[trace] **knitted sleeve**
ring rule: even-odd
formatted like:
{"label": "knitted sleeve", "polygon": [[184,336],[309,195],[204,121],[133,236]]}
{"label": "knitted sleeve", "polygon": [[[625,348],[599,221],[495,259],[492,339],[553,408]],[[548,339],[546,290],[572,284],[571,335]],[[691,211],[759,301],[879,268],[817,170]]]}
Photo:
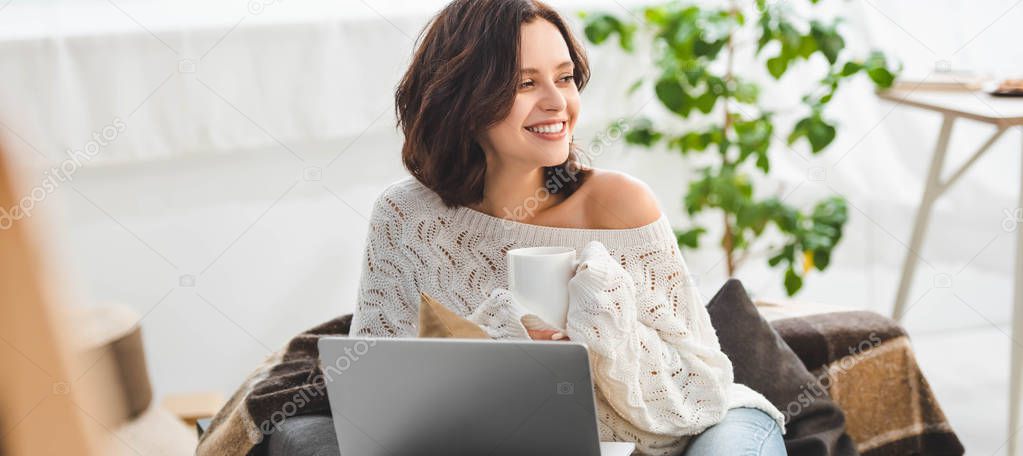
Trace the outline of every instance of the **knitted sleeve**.
{"label": "knitted sleeve", "polygon": [[[723,353],[698,293],[691,283],[677,246],[638,246],[613,259],[601,243],[593,241],[582,250],[576,276],[569,282],[570,302],[567,331],[570,339],[588,344],[597,388],[616,412],[639,430],[662,435],[693,435],[720,421],[728,409],[728,390],[733,380],[731,363]],[[631,263],[644,264],[638,281],[623,268]]]}
{"label": "knitted sleeve", "polygon": [[478,325],[493,339],[530,339],[527,330],[521,319],[529,313],[512,298],[512,293],[504,288],[495,288],[491,293],[489,298],[484,301],[470,314],[465,317]]}
{"label": "knitted sleeve", "polygon": [[393,337],[414,336],[416,332],[416,318],[418,314],[418,294],[413,295],[405,285],[411,278],[413,271],[402,250],[402,229],[406,216],[401,206],[385,192],[375,202],[370,219],[356,308],[350,332],[353,336],[370,337]]}

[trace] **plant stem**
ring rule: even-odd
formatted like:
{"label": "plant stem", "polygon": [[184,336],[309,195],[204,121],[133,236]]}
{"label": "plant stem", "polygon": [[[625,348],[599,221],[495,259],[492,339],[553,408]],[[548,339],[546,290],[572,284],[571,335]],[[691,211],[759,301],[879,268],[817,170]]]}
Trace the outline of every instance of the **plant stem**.
{"label": "plant stem", "polygon": [[726,268],[728,277],[733,277],[735,272],[734,245],[734,238],[732,230],[732,226],[729,215],[726,211],[723,215],[724,223],[725,227],[722,245],[726,253]]}
{"label": "plant stem", "polygon": [[[729,34],[726,51],[726,68],[723,78],[727,92],[723,98],[723,111],[724,119],[722,133],[724,137],[724,144],[728,144],[729,131],[732,125],[729,102],[730,94],[728,89],[733,78],[734,56],[735,51],[734,44],[735,33],[734,30]],[[728,212],[723,212],[724,230],[722,245],[726,253],[726,269],[729,277],[733,277],[736,269],[734,246],[734,235],[731,220]],[[722,168],[729,167],[728,146],[721,151],[722,163]],[[729,13],[735,17],[738,11],[734,0],[729,0]]]}
{"label": "plant stem", "polygon": [[[734,56],[735,51],[734,47],[735,31],[731,30],[726,47],[726,69],[723,78],[725,85],[727,91],[733,78]],[[724,116],[723,131],[727,140],[727,134],[731,126],[731,119],[729,107],[729,103],[730,93],[726,92],[723,103],[723,112]],[[729,13],[734,17],[737,13],[737,9],[734,0],[729,0]],[[721,155],[726,156],[726,154]]]}

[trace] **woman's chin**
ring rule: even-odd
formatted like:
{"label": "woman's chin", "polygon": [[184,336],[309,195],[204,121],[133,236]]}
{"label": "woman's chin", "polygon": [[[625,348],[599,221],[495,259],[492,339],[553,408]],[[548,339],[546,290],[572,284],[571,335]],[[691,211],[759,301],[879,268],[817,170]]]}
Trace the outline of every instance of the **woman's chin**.
{"label": "woman's chin", "polygon": [[507,150],[514,150],[516,149],[528,152],[525,156],[520,155],[519,159],[525,159],[533,163],[538,167],[552,167],[564,164],[570,155],[569,143],[567,140],[562,142],[551,142],[545,141],[539,144],[534,141],[528,141],[518,146],[509,146]]}
{"label": "woman's chin", "polygon": [[541,166],[546,167],[552,167],[562,165],[568,159],[569,155],[567,150],[563,153],[552,154],[549,156],[545,157]]}

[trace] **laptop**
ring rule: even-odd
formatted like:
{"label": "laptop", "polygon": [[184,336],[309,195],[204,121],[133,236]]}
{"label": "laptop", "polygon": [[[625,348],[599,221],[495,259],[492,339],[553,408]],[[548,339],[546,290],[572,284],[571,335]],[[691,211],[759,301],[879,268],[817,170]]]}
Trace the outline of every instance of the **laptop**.
{"label": "laptop", "polygon": [[590,367],[585,345],[573,342],[476,340],[324,337],[319,340],[319,353],[341,455],[368,456],[423,454],[512,456],[554,454],[569,456],[629,456],[634,450],[634,443],[599,442]]}

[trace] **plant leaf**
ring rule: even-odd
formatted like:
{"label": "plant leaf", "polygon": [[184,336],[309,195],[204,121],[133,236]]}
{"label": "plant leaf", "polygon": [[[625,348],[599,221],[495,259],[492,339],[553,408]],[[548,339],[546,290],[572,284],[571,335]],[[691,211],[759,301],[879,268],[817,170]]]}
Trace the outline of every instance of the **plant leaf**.
{"label": "plant leaf", "polygon": [[675,230],[678,245],[681,247],[686,247],[695,249],[699,247],[700,236],[706,232],[706,229],[702,227],[696,227],[688,230]]}
{"label": "plant leaf", "polygon": [[786,271],[784,281],[784,283],[788,296],[793,296],[802,288],[803,280],[791,266]]}
{"label": "plant leaf", "polygon": [[757,84],[740,80],[736,82],[736,86],[732,94],[737,102],[752,104],[757,102],[760,88]]}
{"label": "plant leaf", "polygon": [[884,88],[888,88],[892,86],[896,76],[886,68],[873,68],[866,71],[871,80],[878,86]]}
{"label": "plant leaf", "polygon": [[584,33],[588,40],[593,43],[599,45],[606,41],[611,34],[619,30],[620,24],[618,19],[608,14],[587,15],[585,22]]}
{"label": "plant leaf", "polygon": [[717,101],[718,95],[708,88],[706,91],[694,100],[694,106],[705,114],[710,113]]}
{"label": "plant leaf", "polygon": [[857,62],[850,61],[846,62],[841,71],[840,75],[844,77],[850,76],[858,72],[863,69],[863,65]]}
{"label": "plant leaf", "polygon": [[784,74],[787,69],[788,65],[788,59],[781,55],[774,57],[767,60],[766,64],[768,70],[772,77],[778,79]]}
{"label": "plant leaf", "polygon": [[652,122],[647,118],[640,118],[630,124],[628,129],[625,134],[625,139],[627,143],[650,147],[662,137],[661,133],[653,130]]}
{"label": "plant leaf", "polygon": [[834,139],[836,135],[836,131],[835,127],[829,124],[818,116],[813,116],[807,127],[806,136],[810,144],[813,153],[818,153],[829,145]]}
{"label": "plant leaf", "polygon": [[845,47],[844,39],[838,33],[834,25],[826,25],[818,21],[811,21],[811,35],[816,42],[819,49],[826,58],[830,64],[834,64],[837,60],[839,52]]}
{"label": "plant leaf", "polygon": [[639,79],[637,80],[631,84],[627,90],[627,94],[631,95],[632,94],[641,87],[644,81],[644,79]]}
{"label": "plant leaf", "polygon": [[666,108],[684,117],[688,115],[690,110],[687,101],[688,97],[678,80],[670,77],[663,77],[655,84],[655,92],[658,98]]}
{"label": "plant leaf", "polygon": [[870,79],[878,86],[882,88],[888,88],[894,83],[895,75],[893,71],[889,70],[886,58],[884,54],[878,51],[873,51],[863,64]]}

